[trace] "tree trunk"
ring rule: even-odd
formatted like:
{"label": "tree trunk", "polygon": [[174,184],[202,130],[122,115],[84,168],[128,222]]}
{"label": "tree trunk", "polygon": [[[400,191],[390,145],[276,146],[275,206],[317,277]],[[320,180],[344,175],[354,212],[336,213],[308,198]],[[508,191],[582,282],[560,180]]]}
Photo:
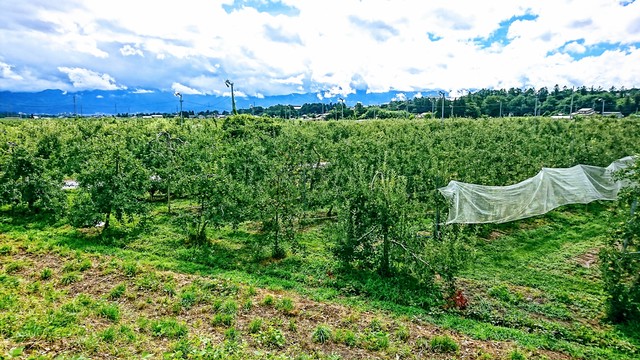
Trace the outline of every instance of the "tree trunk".
{"label": "tree trunk", "polygon": [[105,224],[104,224],[102,232],[104,232],[109,228],[110,224],[111,209],[106,214],[105,220]]}
{"label": "tree trunk", "polygon": [[383,234],[383,254],[382,256],[380,269],[381,275],[385,276],[385,277],[390,275],[390,266],[389,262],[390,252],[390,242],[388,238],[388,235],[385,231],[385,234]]}

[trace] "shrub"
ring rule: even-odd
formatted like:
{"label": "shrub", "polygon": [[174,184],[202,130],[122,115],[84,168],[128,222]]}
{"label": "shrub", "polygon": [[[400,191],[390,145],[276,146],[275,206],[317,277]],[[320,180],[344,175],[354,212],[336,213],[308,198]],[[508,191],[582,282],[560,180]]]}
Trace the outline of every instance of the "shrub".
{"label": "shrub", "polygon": [[276,303],[276,308],[286,314],[287,314],[291,313],[294,309],[294,305],[292,299],[288,298],[284,298],[280,300],[279,300],[277,304]]}
{"label": "shrub", "polygon": [[98,316],[105,318],[114,322],[117,322],[120,318],[120,310],[117,304],[102,304],[97,308],[96,312]]}
{"label": "shrub", "polygon": [[13,274],[22,270],[26,266],[25,262],[21,261],[14,261],[7,263],[5,266],[5,272],[8,274]]}
{"label": "shrub", "polygon": [[608,295],[606,302],[607,308],[607,314],[610,320],[617,323],[627,322],[632,323],[640,320],[640,257],[638,253],[640,249],[640,208],[638,204],[640,200],[640,161],[623,170],[621,174],[615,175],[629,185],[619,193],[620,202],[623,206],[622,210],[627,216],[626,221],[619,224],[608,242],[607,246],[601,250],[599,255],[600,261],[600,267],[604,284],[604,288]]}
{"label": "shrub", "polygon": [[259,334],[258,339],[261,344],[269,348],[277,348],[281,349],[286,345],[286,341],[284,336],[281,331],[270,326],[267,330]]}
{"label": "shrub", "polygon": [[117,285],[109,292],[108,297],[110,299],[118,299],[122,297],[126,291],[126,285],[125,283],[121,283]]}
{"label": "shrub", "polygon": [[408,326],[402,325],[396,330],[395,334],[396,338],[401,341],[405,342],[409,339],[410,333]]}
{"label": "shrub", "polygon": [[186,336],[188,332],[187,327],[184,323],[180,322],[173,318],[163,319],[152,321],[150,325],[151,334],[156,337],[175,338],[180,338]]}
{"label": "shrub", "polygon": [[527,360],[527,358],[523,353],[516,349],[510,353],[509,358],[511,360]]}
{"label": "shrub", "polygon": [[122,264],[122,270],[125,276],[129,277],[133,277],[137,275],[140,271],[138,266],[137,263],[129,261]]}
{"label": "shrub", "polygon": [[352,347],[356,345],[357,341],[355,333],[351,330],[347,330],[339,329],[334,332],[334,341],[338,343],[342,343],[348,346]]}
{"label": "shrub", "polygon": [[447,335],[442,336],[436,336],[431,339],[429,343],[430,347],[434,352],[445,353],[451,353],[459,351],[459,346],[456,341]]}
{"label": "shrub", "polygon": [[266,295],[262,302],[263,305],[267,306],[271,306],[273,305],[275,301],[273,296],[269,295]]}
{"label": "shrub", "polygon": [[261,318],[256,318],[251,321],[248,327],[248,329],[249,333],[254,334],[259,333],[262,327],[263,321]]}
{"label": "shrub", "polygon": [[215,326],[223,325],[226,326],[230,326],[234,324],[235,320],[235,319],[234,315],[228,314],[220,313],[215,315],[211,323]]}
{"label": "shrub", "polygon": [[60,279],[60,283],[63,285],[69,285],[76,282],[80,280],[80,275],[75,272],[71,272],[66,274]]}
{"label": "shrub", "polygon": [[40,275],[40,279],[43,280],[47,280],[51,278],[53,274],[53,270],[47,267],[42,269]]}
{"label": "shrub", "polygon": [[331,339],[331,329],[326,325],[318,325],[314,331],[312,337],[313,341],[317,343],[323,344],[327,342]]}

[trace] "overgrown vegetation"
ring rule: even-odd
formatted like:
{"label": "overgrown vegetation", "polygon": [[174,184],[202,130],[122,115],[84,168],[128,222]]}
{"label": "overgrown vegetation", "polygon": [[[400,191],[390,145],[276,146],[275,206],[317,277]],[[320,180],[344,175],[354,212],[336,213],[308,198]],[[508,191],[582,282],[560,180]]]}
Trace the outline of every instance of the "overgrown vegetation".
{"label": "overgrown vegetation", "polygon": [[609,319],[617,323],[625,322],[636,323],[640,320],[640,210],[638,206],[640,199],[640,167],[637,162],[635,165],[623,170],[617,176],[623,181],[627,183],[620,196],[620,201],[623,205],[621,211],[628,212],[623,218],[623,222],[619,223],[607,245],[600,253],[601,266],[605,290],[608,294],[607,301],[607,311]]}
{"label": "overgrown vegetation", "polygon": [[[62,179],[80,181],[79,189],[65,190],[57,207],[35,209],[26,198],[12,197],[0,207],[0,310],[0,354],[45,352],[48,347],[65,357],[109,355],[114,357],[217,358],[257,359],[272,356],[287,358],[423,358],[469,354],[470,358],[521,356],[528,358],[631,359],[638,355],[638,330],[632,320],[635,303],[626,304],[622,326],[604,322],[604,307],[613,277],[601,276],[597,253],[601,248],[619,250],[628,234],[628,207],[621,213],[600,204],[570,206],[541,217],[510,224],[436,227],[446,209],[435,189],[451,179],[504,186],[535,174],[541,166],[566,167],[579,162],[600,165],[640,150],[634,135],[640,124],[629,120],[591,119],[562,122],[540,119],[457,121],[394,121],[362,123],[291,123],[242,116],[230,118],[222,127],[198,119],[179,126],[170,120],[138,121],[96,120],[82,122],[64,121],[0,122],[0,176],[7,176],[16,146],[23,147],[42,170],[33,174],[57,173],[57,189],[62,187]],[[623,294],[633,294],[635,267],[619,268],[625,270],[616,278]],[[622,221],[626,230],[605,246],[611,224]],[[636,237],[626,242],[629,253],[638,252]],[[36,175],[34,181],[50,181]]]}

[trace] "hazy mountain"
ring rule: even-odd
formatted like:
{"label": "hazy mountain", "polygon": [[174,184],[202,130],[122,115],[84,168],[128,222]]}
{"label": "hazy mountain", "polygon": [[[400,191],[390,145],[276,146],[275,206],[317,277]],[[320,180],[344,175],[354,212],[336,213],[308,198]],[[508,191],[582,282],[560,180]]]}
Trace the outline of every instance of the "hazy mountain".
{"label": "hazy mountain", "polygon": [[[136,91],[124,90],[105,91],[101,90],[83,91],[73,93],[56,90],[47,90],[40,92],[0,92],[0,113],[48,114],[57,115],[72,114],[76,113],[82,115],[128,113],[176,113],[179,108],[179,99],[171,92],[155,90]],[[236,97],[237,108],[241,109],[256,106],[266,107],[279,104],[290,105],[302,105],[306,103],[338,103],[340,96],[320,100],[317,93],[311,94],[296,94],[273,96],[260,98],[254,97]],[[344,98],[347,106],[354,106],[358,101],[366,105],[387,103],[393,100],[412,98],[416,96],[437,96],[437,91],[428,90],[420,92],[408,92],[394,91],[382,93],[366,93],[366,91],[359,91]],[[193,95],[183,94],[183,110],[197,113],[201,111],[231,111],[231,100],[229,96]]]}

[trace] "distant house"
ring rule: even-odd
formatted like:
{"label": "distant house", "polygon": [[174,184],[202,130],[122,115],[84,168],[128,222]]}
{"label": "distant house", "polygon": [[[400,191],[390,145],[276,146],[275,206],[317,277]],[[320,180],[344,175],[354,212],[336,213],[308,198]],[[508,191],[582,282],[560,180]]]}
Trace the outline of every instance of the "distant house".
{"label": "distant house", "polygon": [[603,112],[602,114],[603,116],[612,117],[621,118],[625,116],[620,112]]}
{"label": "distant house", "polygon": [[574,116],[592,116],[597,114],[593,108],[582,108],[577,111],[571,114],[572,118]]}

